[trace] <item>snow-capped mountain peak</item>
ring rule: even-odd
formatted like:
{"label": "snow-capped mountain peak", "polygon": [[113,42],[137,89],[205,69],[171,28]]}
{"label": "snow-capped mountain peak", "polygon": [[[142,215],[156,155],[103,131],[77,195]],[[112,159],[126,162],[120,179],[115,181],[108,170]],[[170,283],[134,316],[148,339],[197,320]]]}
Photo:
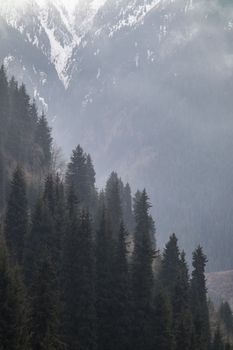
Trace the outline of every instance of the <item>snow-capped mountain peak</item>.
{"label": "snow-capped mountain peak", "polygon": [[[0,15],[6,20],[7,24],[18,30],[21,34],[25,35],[25,39],[42,50],[45,55],[49,56],[50,61],[55,67],[59,78],[67,89],[70,78],[67,74],[67,70],[73,51],[80,43],[82,38],[91,28],[93,19],[101,6],[103,6],[106,0],[91,0],[87,2],[83,0],[24,0],[20,1],[14,0],[6,0],[0,3]],[[80,11],[82,13],[85,6],[85,16],[79,16]],[[45,35],[48,45],[44,45],[45,39]]]}

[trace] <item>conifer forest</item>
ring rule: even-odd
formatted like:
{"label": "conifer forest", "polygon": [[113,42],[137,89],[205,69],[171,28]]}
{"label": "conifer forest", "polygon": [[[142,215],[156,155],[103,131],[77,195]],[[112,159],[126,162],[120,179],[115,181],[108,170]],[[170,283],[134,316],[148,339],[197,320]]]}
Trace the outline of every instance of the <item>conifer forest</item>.
{"label": "conifer forest", "polygon": [[180,250],[176,235],[172,234],[164,249],[160,250],[156,243],[156,222],[150,212],[151,202],[145,189],[139,190],[132,196],[130,184],[123,182],[116,172],[111,172],[104,189],[98,190],[96,186],[95,172],[91,157],[78,145],[73,151],[64,172],[54,149],[52,134],[45,115],[38,112],[36,104],[29,96],[24,85],[19,85],[14,78],[7,79],[4,65],[0,71],[0,200],[1,216],[0,273],[0,350],[195,350],[232,350],[233,316],[228,302],[222,303],[219,310],[213,311],[213,305],[207,294],[205,271],[208,258],[200,245],[195,249],[192,256],[192,265],[188,267],[185,252]]}
{"label": "conifer forest", "polygon": [[233,350],[233,97],[233,0],[0,0],[0,350]]}

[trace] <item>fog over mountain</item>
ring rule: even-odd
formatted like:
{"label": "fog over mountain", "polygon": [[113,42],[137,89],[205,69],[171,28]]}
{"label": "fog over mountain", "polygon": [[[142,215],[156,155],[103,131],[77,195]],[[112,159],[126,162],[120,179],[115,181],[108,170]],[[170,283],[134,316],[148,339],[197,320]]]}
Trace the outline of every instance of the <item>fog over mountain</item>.
{"label": "fog over mountain", "polygon": [[63,147],[67,155],[78,142],[92,155],[96,166],[99,185],[103,184],[110,171],[116,169],[125,181],[130,181],[137,188],[146,185],[151,201],[156,220],[158,244],[163,245],[170,233],[175,232],[188,252],[199,242],[204,245],[212,270],[231,269],[233,265],[231,250],[233,243],[233,54],[233,5],[231,0],[105,0],[80,0],[68,7],[61,1],[26,1],[20,2],[4,0],[0,2],[0,61],[4,63],[9,72],[25,83],[41,107],[47,112],[54,130],[57,143]]}

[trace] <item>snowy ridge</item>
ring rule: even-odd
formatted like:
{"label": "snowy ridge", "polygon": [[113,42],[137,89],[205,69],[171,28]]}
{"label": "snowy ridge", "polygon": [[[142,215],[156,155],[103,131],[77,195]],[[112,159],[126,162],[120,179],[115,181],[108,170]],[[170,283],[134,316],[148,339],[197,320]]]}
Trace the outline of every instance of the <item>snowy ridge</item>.
{"label": "snowy ridge", "polygon": [[153,9],[158,6],[161,2],[161,0],[157,0],[145,1],[143,5],[137,5],[137,1],[135,0],[131,2],[130,2],[127,7],[126,9],[122,9],[121,14],[121,18],[118,23],[110,28],[110,33],[109,35],[111,36],[117,31],[123,28],[124,27],[131,27],[136,25],[142,23],[146,15]]}
{"label": "snowy ridge", "polygon": [[[73,53],[77,47],[85,42],[85,36],[92,30],[94,20],[100,9],[105,7],[110,0],[45,0],[4,0],[0,5],[0,14],[7,22],[11,26],[19,31],[25,36],[25,39],[33,45],[42,50],[43,54],[46,55],[55,68],[58,76],[67,90],[71,79],[69,72],[71,72],[73,63],[72,59]],[[102,23],[99,28],[95,29],[95,35],[100,34],[103,28],[106,27],[110,38],[116,32],[125,27],[132,27],[142,23],[146,15],[160,4],[162,0],[146,0],[140,4],[135,0],[128,0],[124,7],[119,6],[119,12],[113,23]],[[46,35],[48,44],[44,46],[44,35]]]}
{"label": "snowy ridge", "polygon": [[[69,20],[68,14],[64,12],[64,8],[59,7],[58,5],[53,5],[59,15],[59,20],[62,24],[64,28],[57,28],[56,23],[54,23],[51,17],[50,13],[47,8],[41,7],[39,13],[39,17],[41,25],[45,32],[49,40],[50,44],[50,59],[55,67],[60,80],[61,80],[66,88],[68,87],[69,83],[69,78],[66,73],[66,68],[72,54],[74,47],[78,44],[79,40],[76,35]],[[59,38],[58,32],[61,36]]]}

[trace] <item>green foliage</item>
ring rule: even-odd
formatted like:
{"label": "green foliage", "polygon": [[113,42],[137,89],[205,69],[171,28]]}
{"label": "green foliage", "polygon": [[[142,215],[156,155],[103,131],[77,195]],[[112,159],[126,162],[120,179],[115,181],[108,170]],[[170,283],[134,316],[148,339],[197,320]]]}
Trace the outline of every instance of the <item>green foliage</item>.
{"label": "green foliage", "polygon": [[233,334],[233,316],[232,311],[228,302],[222,302],[221,306],[220,304],[219,314],[220,318],[222,321],[224,325],[228,336]]}
{"label": "green foliage", "polygon": [[84,152],[80,145],[78,145],[75,150],[74,150],[67,168],[66,177],[66,184],[67,188],[73,187],[75,193],[76,199],[77,197],[79,207],[88,210],[94,215],[95,209],[95,205],[97,194],[96,196],[95,181],[95,172],[92,164],[91,157]]}
{"label": "green foliage", "polygon": [[0,254],[0,350],[30,350],[30,340],[28,310],[27,304],[26,302],[24,289],[17,270],[10,267],[8,261],[6,251],[1,241]]}
{"label": "green foliage", "polygon": [[128,262],[127,237],[127,233],[125,229],[123,224],[121,224],[118,236],[118,241],[116,244],[116,249],[113,264],[113,276],[114,276],[112,289],[113,297],[112,313],[113,327],[111,348],[116,350],[120,350],[129,349],[130,345],[130,338],[129,336],[131,328],[132,318],[132,297],[130,287],[130,279]]}
{"label": "green foliage", "polygon": [[33,280],[31,289],[32,321],[31,327],[32,331],[32,348],[35,350],[55,350],[64,349],[61,340],[60,341],[61,336],[59,333],[60,328],[59,325],[59,296],[56,287],[56,276],[51,262],[48,256],[37,263],[37,268]]}
{"label": "green foliage", "polygon": [[154,348],[161,350],[170,350],[174,348],[174,341],[172,329],[172,317],[170,301],[164,290],[160,289],[158,293],[156,294],[154,304],[154,314],[153,318],[154,330]]}
{"label": "green foliage", "polygon": [[70,194],[69,199],[69,222],[66,233],[64,251],[64,266],[63,285],[64,291],[63,295],[64,305],[64,338],[68,349],[92,350],[96,348],[96,325],[95,296],[95,265],[91,224],[89,215],[83,211],[79,218],[75,209],[76,204],[75,197]]}
{"label": "green foliage", "polygon": [[31,198],[37,189],[38,182],[48,169],[51,161],[51,150],[52,142],[51,131],[44,115],[38,118],[38,113],[34,101],[31,102],[24,85],[19,86],[13,77],[8,83],[4,67],[0,67],[0,212],[3,208],[8,194],[9,186],[9,180],[18,163],[30,176],[27,180],[30,185]]}
{"label": "green foliage", "polygon": [[96,301],[97,323],[98,345],[98,350],[110,350],[112,342],[113,323],[113,319],[112,317],[114,304],[113,289],[113,265],[114,247],[112,237],[108,230],[106,219],[106,215],[105,210],[103,207],[102,217],[99,228],[96,235]]}
{"label": "green foliage", "polygon": [[109,228],[111,231],[114,239],[117,239],[117,235],[119,234],[120,225],[122,220],[123,220],[122,213],[122,205],[120,195],[120,180],[115,172],[112,172],[107,182],[105,191],[106,205],[107,221],[108,219]]}
{"label": "green foliage", "polygon": [[13,176],[13,179],[11,183],[10,195],[9,200],[7,206],[5,224],[5,235],[7,244],[11,257],[15,263],[22,264],[23,255],[24,251],[24,246],[25,238],[27,234],[28,230],[28,207],[26,193],[26,185],[23,172],[21,168],[17,167]]}
{"label": "green foliage", "polygon": [[51,129],[49,128],[48,123],[44,114],[43,112],[37,123],[36,129],[35,132],[35,141],[38,146],[39,144],[39,147],[41,151],[38,156],[39,156],[39,162],[41,167],[43,168],[47,166],[51,163],[51,159],[52,155],[51,153],[52,145]]}
{"label": "green foliage", "polygon": [[220,334],[220,329],[218,328],[215,333],[214,336],[212,347],[212,350],[224,350],[224,344],[221,333]]}
{"label": "green foliage", "polygon": [[[180,252],[175,233],[171,236],[161,257],[156,262],[157,268],[155,272],[155,223],[150,214],[150,204],[146,190],[136,192],[132,209],[132,198],[129,184],[125,185],[115,172],[110,175],[104,191],[97,192],[95,185],[95,172],[90,155],[86,154],[80,146],[75,149],[68,165],[64,186],[61,178],[51,170],[51,131],[44,115],[39,118],[35,103],[30,101],[23,84],[19,88],[14,79],[8,82],[3,66],[0,70],[0,97],[5,99],[0,106],[0,157],[0,188],[1,208],[5,207],[5,198],[13,165],[19,162],[21,167],[16,168],[10,187],[9,200],[3,216],[3,236],[0,242],[0,350],[7,350],[159,350],[231,350],[231,344],[225,344],[219,328],[211,340],[205,276],[206,258],[200,246],[193,253],[193,271],[190,279],[185,254]],[[229,335],[232,331],[232,314],[228,303],[222,303],[219,314]],[[38,172],[38,182],[34,192],[35,205],[28,195],[34,172]],[[46,170],[47,176],[43,185],[40,178]],[[5,248],[5,243],[9,253],[9,260]]]}
{"label": "green foliage", "polygon": [[152,264],[154,256],[154,248],[151,241],[150,232],[149,210],[150,206],[145,189],[137,198],[134,208],[134,212],[136,225],[134,243],[134,248],[132,260],[132,280],[133,302],[133,315],[134,319],[133,332],[133,343],[135,349],[141,349],[144,345],[147,349],[151,349],[151,341],[150,336],[151,332],[152,310],[152,305],[153,295],[152,297],[154,279],[153,275]]}
{"label": "green foliage", "polygon": [[205,275],[205,268],[207,261],[207,259],[203,252],[202,248],[200,246],[193,252],[193,269],[191,283],[191,304],[193,317],[194,329],[194,349],[201,350],[207,350],[209,346],[210,342],[209,314],[208,310],[207,297],[207,293]]}

